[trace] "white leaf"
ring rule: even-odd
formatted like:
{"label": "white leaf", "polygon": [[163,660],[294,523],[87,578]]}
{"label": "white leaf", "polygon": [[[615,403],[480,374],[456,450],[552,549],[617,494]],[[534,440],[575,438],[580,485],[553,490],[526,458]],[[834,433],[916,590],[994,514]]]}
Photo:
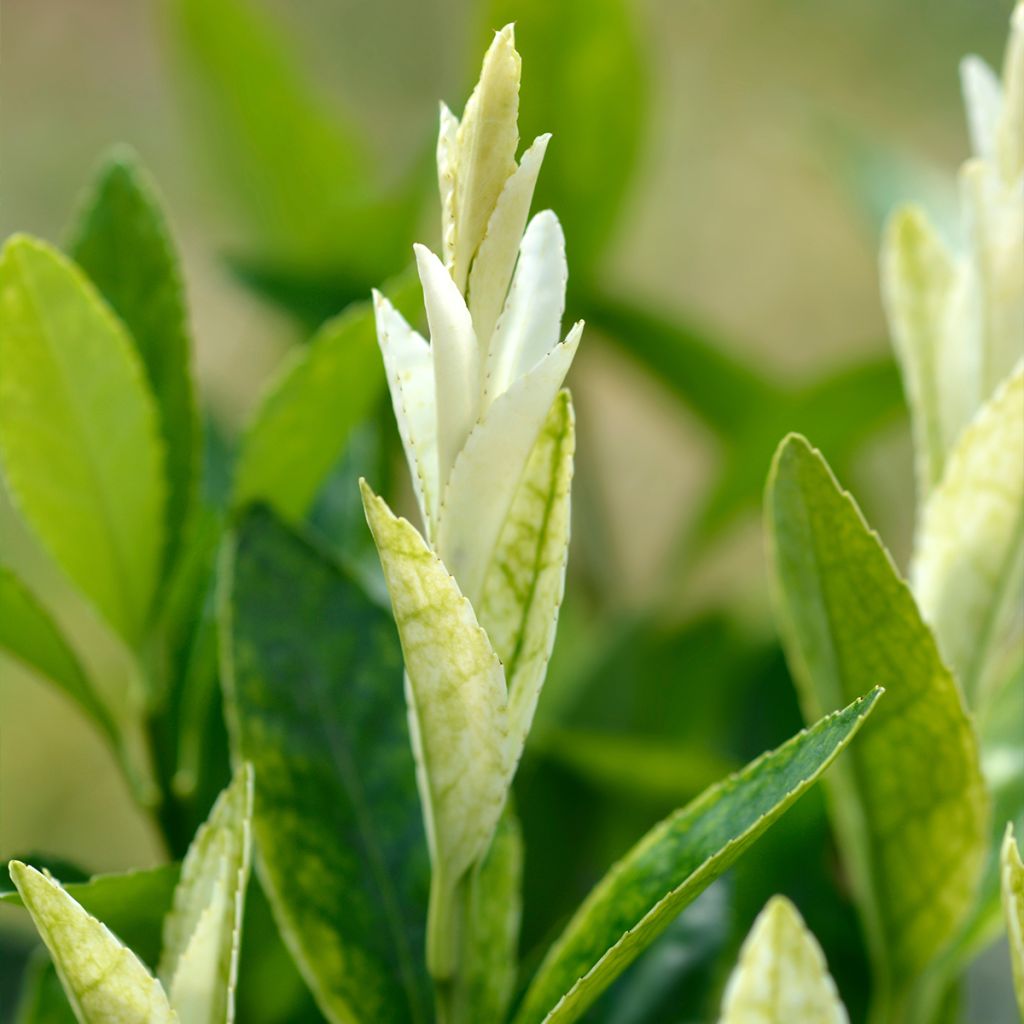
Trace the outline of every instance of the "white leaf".
{"label": "white leaf", "polygon": [[518,261],[505,309],[499,319],[489,347],[484,394],[485,408],[517,379],[536,365],[558,342],[565,303],[565,293],[568,277],[564,237],[558,218],[550,211],[543,211],[532,219],[521,242]]}
{"label": "white leaf", "polygon": [[506,182],[488,223],[487,230],[473,263],[469,278],[468,301],[475,329],[482,351],[486,352],[494,329],[505,302],[537,179],[550,136],[546,134],[538,137],[522,157],[516,170]]}
{"label": "white leaf", "polygon": [[776,896],[770,900],[755,922],[740,952],[739,960],[725,989],[720,1024],[848,1024],[849,1019],[828,969],[822,950],[793,905],[785,897]]}
{"label": "white leaf", "polygon": [[480,363],[478,347],[469,311],[460,292],[437,257],[424,246],[418,244],[414,247],[423,291],[433,356],[438,453],[438,479],[440,487],[444,488],[456,458],[477,418],[480,392]]}
{"label": "white leaf", "polygon": [[432,536],[437,512],[438,480],[437,419],[435,409],[435,387],[432,350],[424,338],[411,328],[402,316],[383,295],[373,292],[378,340],[382,354],[394,411],[419,506],[428,538]]}
{"label": "white leaf", "polygon": [[407,677],[410,719],[433,868],[428,938],[428,957],[432,973],[445,978],[454,967],[456,935],[451,931],[452,902],[457,884],[487,848],[504,804],[513,766],[509,751],[506,684],[502,667],[471,606],[444,564],[406,520],[396,517],[363,481],[361,486],[365,511],[380,557],[402,645]]}
{"label": "white leaf", "polygon": [[100,922],[85,911],[58,883],[25,864],[13,860],[10,865],[11,876],[51,956],[68,999],[80,1024],[177,1024],[178,1020],[160,984],[135,955]]}
{"label": "white leaf", "polygon": [[965,104],[972,149],[974,155],[991,160],[995,152],[995,141],[1002,103],[1002,93],[999,79],[989,65],[978,56],[967,56],[960,64],[961,86]]}
{"label": "white leaf", "polygon": [[158,973],[183,1024],[231,1024],[234,1018],[234,999],[245,892],[249,877],[253,791],[252,767],[245,763],[218,798],[206,823],[199,828],[185,857],[171,908],[163,926],[163,949]]}
{"label": "white leaf", "polygon": [[471,433],[454,466],[439,512],[437,550],[471,602],[477,603],[486,571],[528,458],[553,401],[564,380],[577,349],[583,326],[579,321],[561,344],[496,400]]}
{"label": "white leaf", "polygon": [[455,177],[456,173],[458,120],[443,101],[440,105],[440,119],[437,152],[438,178],[442,215],[442,248],[447,266],[451,269],[454,261],[455,226]]}
{"label": "white leaf", "polygon": [[1009,643],[1020,643],[1024,626],[1024,423],[1024,365],[1020,365],[965,430],[949,456],[942,480],[928,498],[918,535],[912,578],[916,598],[924,618],[932,627],[944,657],[956,673],[973,708],[981,708],[987,695],[987,668],[999,661]]}

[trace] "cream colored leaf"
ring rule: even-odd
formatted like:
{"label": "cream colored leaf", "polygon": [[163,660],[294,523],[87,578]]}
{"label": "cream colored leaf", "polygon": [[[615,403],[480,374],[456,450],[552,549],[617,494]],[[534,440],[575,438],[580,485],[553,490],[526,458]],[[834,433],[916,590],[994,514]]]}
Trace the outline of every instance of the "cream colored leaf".
{"label": "cream colored leaf", "polygon": [[245,763],[219,797],[206,823],[198,830],[185,857],[172,908],[164,921],[162,954],[158,973],[183,1024],[231,1024],[234,1018],[234,992],[236,984],[245,893],[249,875],[253,794],[252,768]]}
{"label": "cream colored leaf", "polygon": [[10,863],[11,876],[51,956],[68,999],[80,1024],[177,1024],[178,1020],[162,987],[137,957],[100,922],[89,914],[54,880],[17,860]]}
{"label": "cream colored leaf", "polygon": [[539,364],[497,399],[471,433],[454,466],[440,510],[436,547],[448,568],[458,580],[463,592],[475,606],[481,592],[485,575],[529,455],[577,350],[583,324],[578,322],[562,344],[556,346]]}
{"label": "cream colored leaf", "polygon": [[450,271],[460,293],[465,291],[471,263],[483,239],[492,213],[507,180],[516,169],[515,156],[518,145],[518,108],[521,61],[515,49],[513,25],[506,25],[495,37],[485,56],[479,81],[466,105],[463,116],[457,127],[455,144],[452,225],[454,229]]}
{"label": "cream colored leaf", "polygon": [[509,753],[506,685],[502,667],[470,604],[444,564],[406,520],[399,518],[361,481],[365,512],[379,553],[401,641],[408,682],[409,711],[433,868],[430,915],[428,926],[428,957],[434,976],[445,977],[453,968],[454,938],[445,925],[456,885],[487,848],[505,801],[513,763]]}
{"label": "cream colored leaf", "polygon": [[992,159],[995,152],[995,142],[1002,104],[1002,92],[998,77],[989,65],[979,57],[967,56],[960,64],[961,85],[966,111],[972,150],[975,156]]}
{"label": "cream colored leaf", "polygon": [[720,1024],[848,1024],[849,1019],[828,969],[823,952],[792,903],[784,897],[776,896],[769,901],[755,922],[740,952],[739,959],[725,990]]}
{"label": "cream colored leaf", "polygon": [[1001,851],[1001,883],[1003,906],[1006,923],[1015,991],[1020,1012],[1024,1017],[1024,867],[1013,831],[1013,825],[1008,824]]}
{"label": "cream colored leaf", "polygon": [[972,342],[960,327],[958,304],[964,302],[962,281],[952,257],[922,210],[909,205],[896,213],[886,226],[881,255],[882,290],[896,354],[900,363],[914,430],[919,495],[922,499],[941,476],[947,452],[975,407],[977,391],[976,370],[971,361]]}
{"label": "cream colored leaf", "polygon": [[454,462],[477,418],[480,388],[480,364],[478,347],[469,311],[461,294],[436,256],[424,246],[417,244],[414,248],[423,290],[433,358],[439,467],[438,478],[441,489],[445,487]]}
{"label": "cream colored leaf", "polygon": [[488,223],[487,230],[472,266],[469,279],[468,301],[477,337],[485,354],[496,324],[505,302],[529,212],[535,186],[550,136],[546,134],[538,137],[522,157],[516,170],[506,182]]}
{"label": "cream colored leaf", "polygon": [[560,606],[563,595],[570,534],[570,496],[575,445],[574,414],[569,391],[562,391],[556,398],[530,456],[486,574],[479,612],[480,620],[505,669],[509,687],[509,726],[513,753],[519,758],[529,731],[554,643]]}
{"label": "cream colored leaf", "polygon": [[989,668],[1003,661],[1009,647],[1024,638],[1024,367],[1020,365],[969,425],[950,454],[942,480],[928,498],[917,537],[913,574],[914,591],[924,619],[931,625],[945,659],[955,671],[972,707],[982,709],[988,693]]}
{"label": "cream colored leaf", "polygon": [[1003,103],[996,131],[996,156],[1002,178],[1007,183],[1021,185],[1020,178],[1024,170],[1024,4],[1018,0],[1011,18],[1011,30],[1003,68]]}
{"label": "cream colored leaf", "polygon": [[373,296],[378,338],[389,386],[394,412],[428,539],[432,536],[437,513],[438,481],[437,419],[435,412],[435,387],[432,350],[424,338],[411,328],[402,316],[384,296],[374,290]]}
{"label": "cream colored leaf", "polygon": [[484,409],[516,380],[536,365],[558,343],[568,277],[564,237],[558,218],[550,211],[543,211],[532,219],[521,242],[518,261],[505,308],[499,320],[489,347],[484,390]]}

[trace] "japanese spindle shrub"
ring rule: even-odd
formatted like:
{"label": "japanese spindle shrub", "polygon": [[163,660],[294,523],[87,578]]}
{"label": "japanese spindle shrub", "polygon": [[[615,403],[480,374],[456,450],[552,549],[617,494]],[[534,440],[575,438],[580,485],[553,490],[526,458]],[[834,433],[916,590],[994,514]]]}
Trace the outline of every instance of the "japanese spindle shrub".
{"label": "japanese spindle shrub", "polygon": [[[884,243],[883,286],[912,415],[918,456],[919,524],[909,585],[819,454],[798,435],[783,440],[769,474],[765,513],[780,627],[808,727],[667,816],[610,868],[539,956],[519,959],[524,843],[512,791],[555,644],[569,550],[576,419],[565,379],[583,335],[582,321],[563,331],[569,263],[557,210],[529,213],[550,137],[542,134],[519,152],[520,63],[511,25],[496,34],[460,119],[442,104],[437,149],[441,247],[414,246],[427,338],[412,274],[400,275],[322,326],[271,385],[242,441],[225,503],[203,488],[191,345],[177,257],[152,186],[131,154],[120,150],[103,167],[62,252],[39,240],[15,236],[0,255],[0,456],[3,472],[0,646],[72,698],[100,731],[167,845],[166,867],[59,883],[60,866],[10,861],[13,888],[0,897],[29,911],[57,974],[40,961],[20,1008],[20,1022],[229,1024],[245,1000],[245,950],[286,948],[321,1016],[334,1024],[566,1024],[583,1018],[632,963],[836,762],[825,781],[843,868],[860,914],[873,972],[872,1024],[919,1024],[954,1019],[957,978],[1006,920],[1019,996],[1024,972],[1024,873],[1008,819],[1020,823],[1022,779],[1006,776],[1007,710],[1023,691],[1020,609],[1024,564],[1024,123],[1024,9],[1017,8],[1002,87],[979,61],[964,65],[975,157],[963,172],[969,248],[955,259],[916,209],[895,214]],[[848,1021],[821,949],[793,904],[780,895],[758,917],[722,994],[721,1024]],[[307,523],[317,495],[379,393],[386,383],[409,472],[415,526],[361,479],[362,503],[387,592],[366,564],[312,535]],[[251,937],[242,929],[251,853],[270,913]],[[239,1017],[273,1019],[257,999]]]}

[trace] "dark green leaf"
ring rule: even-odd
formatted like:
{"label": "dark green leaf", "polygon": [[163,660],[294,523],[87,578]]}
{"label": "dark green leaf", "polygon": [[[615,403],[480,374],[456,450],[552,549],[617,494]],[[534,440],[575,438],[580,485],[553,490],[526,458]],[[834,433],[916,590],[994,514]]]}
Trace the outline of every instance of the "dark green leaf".
{"label": "dark green leaf", "polygon": [[516,1018],[517,1024],[569,1024],[579,1018],[603,990],[663,932],[673,918],[715,880],[783,813],[810,787],[857,731],[879,698],[878,690],[818,722],[777,749],[758,758],[739,773],[718,784],[656,826],[594,888],[553,946],[536,974]]}
{"label": "dark green leaf", "polygon": [[333,1021],[424,1021],[428,1018],[423,929],[429,876],[402,687],[402,658],[393,622],[342,570],[259,507],[242,517],[233,546],[232,566],[222,582],[222,635],[227,712],[235,757],[252,761],[256,775],[255,830],[263,881],[283,933],[324,1013]]}
{"label": "dark green leaf", "polygon": [[191,364],[191,346],[179,260],[152,183],[130,150],[120,147],[110,155],[99,172],[67,248],[129,330],[140,353],[159,412],[161,430],[166,450],[168,545],[164,564],[172,566],[177,554],[182,529],[187,526],[196,488],[200,434]]}
{"label": "dark green leaf", "polygon": [[39,949],[30,962],[24,976],[22,994],[15,1017],[15,1024],[76,1024],[76,1018],[69,1004],[48,953],[43,949]]}

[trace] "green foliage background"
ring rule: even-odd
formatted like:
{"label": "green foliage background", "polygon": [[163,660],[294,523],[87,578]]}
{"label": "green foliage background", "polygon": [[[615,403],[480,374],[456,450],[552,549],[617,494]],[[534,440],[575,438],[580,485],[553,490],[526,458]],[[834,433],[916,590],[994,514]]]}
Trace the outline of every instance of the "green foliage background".
{"label": "green foliage background", "polygon": [[[784,432],[801,430],[820,447],[899,560],[907,554],[913,509],[909,434],[877,296],[877,247],[881,217],[902,198],[923,197],[948,223],[955,167],[967,150],[955,67],[962,53],[976,51],[998,66],[1010,4],[972,0],[687,2],[378,0],[103,2],[6,5],[3,226],[65,243],[76,197],[111,141],[130,142],[154,177],[182,252],[206,440],[206,499],[224,507],[237,443],[261,394],[311,334],[327,366],[339,343],[363,346],[362,377],[339,402],[337,431],[267,470],[279,481],[300,466],[334,466],[325,487],[291,478],[287,519],[310,517],[328,543],[376,584],[376,569],[353,482],[364,472],[400,494],[405,481],[367,318],[358,310],[320,326],[375,285],[404,273],[413,239],[436,240],[430,160],[437,98],[463,98],[489,31],[513,19],[524,60],[523,143],[542,129],[554,134],[536,208],[552,204],[566,227],[571,273],[568,318],[586,317],[589,331],[572,376],[579,432],[573,555],[558,647],[515,793],[526,839],[524,961],[527,968],[609,863],[665,813],[801,726],[796,698],[771,624],[757,510],[772,451]],[[863,1014],[867,967],[849,895],[839,877],[821,795],[816,788],[672,927],[653,952],[603,998],[587,1020],[703,1020],[719,994],[719,975],[769,894],[789,893],[820,940],[854,1020]],[[163,853],[104,746],[73,706],[9,660],[0,660],[0,855],[41,852],[96,872],[157,864]],[[270,917],[258,894],[249,910],[251,983],[240,991],[242,1020],[257,1006],[283,1020],[318,1019],[280,946],[259,943]],[[9,1013],[32,936],[0,907],[0,1013]],[[966,997],[981,1021],[1003,1012],[1009,988],[1000,956],[994,982],[984,959],[968,981]],[[191,398],[172,382],[160,398],[164,414],[189,419]],[[99,283],[105,256],[77,238],[70,248]],[[237,479],[246,497],[276,485],[243,470]],[[280,435],[306,436],[284,416]],[[118,311],[132,327],[132,294]],[[179,324],[163,321],[174,345]]]}

